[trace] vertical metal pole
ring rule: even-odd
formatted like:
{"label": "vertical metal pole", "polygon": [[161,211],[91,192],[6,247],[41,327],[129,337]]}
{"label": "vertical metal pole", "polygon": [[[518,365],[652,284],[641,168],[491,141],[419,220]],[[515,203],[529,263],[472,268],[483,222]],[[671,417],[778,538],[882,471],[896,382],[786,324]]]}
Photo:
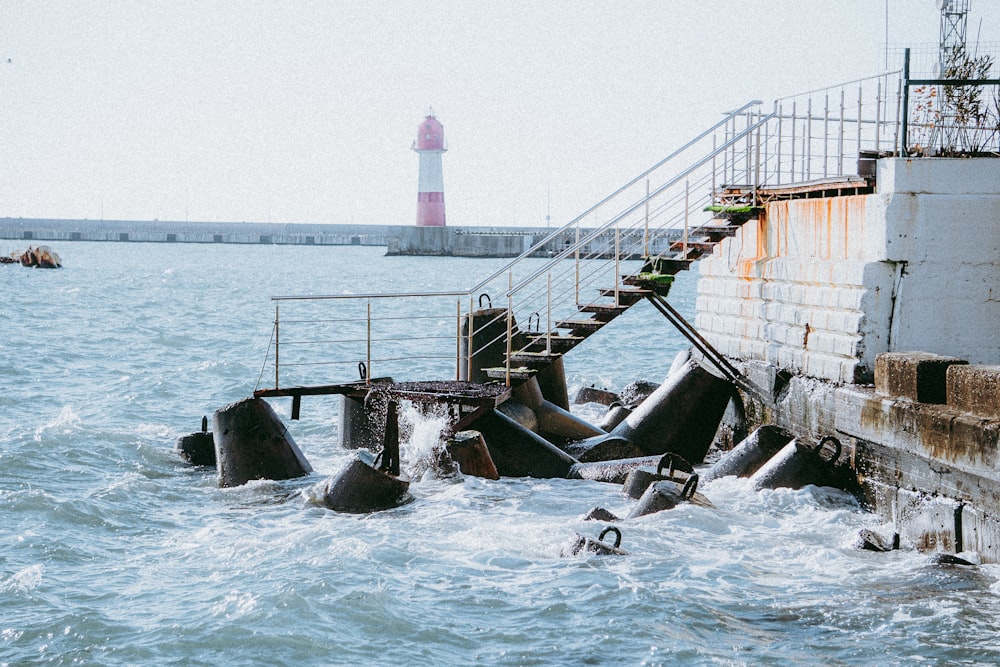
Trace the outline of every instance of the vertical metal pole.
{"label": "vertical metal pole", "polygon": [[907,156],[908,152],[909,92],[910,66],[910,49],[906,48],[904,52],[904,63],[902,85],[902,112],[901,131],[900,154],[903,158]]}
{"label": "vertical metal pole", "polygon": [[275,320],[274,324],[275,344],[275,389],[279,388],[279,347],[280,329],[279,324],[280,320],[279,315],[279,303],[275,302]]}
{"label": "vertical metal pole", "polygon": [[461,342],[462,338],[461,329],[461,299],[457,297],[456,302],[456,362],[455,379],[456,381],[460,380],[461,368],[462,364],[461,359]]}
{"label": "vertical metal pole", "polygon": [[875,147],[876,151],[881,151],[881,129],[882,117],[881,113],[882,109],[882,82],[881,79],[877,82],[876,97],[875,126]]}
{"label": "vertical metal pole", "polygon": [[857,128],[857,134],[856,155],[860,158],[862,143],[862,137],[863,127],[862,123],[863,105],[863,91],[860,83],[858,89],[858,105]]}
{"label": "vertical metal pole", "polygon": [[552,289],[551,270],[547,275],[547,299],[546,310],[547,314],[546,319],[546,354],[551,355],[551,340],[552,326],[551,322],[552,294]]}
{"label": "vertical metal pole", "polygon": [[[644,238],[643,245],[643,253],[644,257],[649,257],[649,209],[650,187],[650,182],[648,178],[646,180],[645,216]],[[713,174],[713,180],[714,178],[714,172]]]}
{"label": "vertical metal pole", "polygon": [[829,94],[827,91],[825,94],[824,112],[823,145],[823,176],[824,178],[828,176],[828,157],[829,127]]}
{"label": "vertical metal pole", "polygon": [[717,197],[717,135],[713,132],[712,141],[712,173],[711,196],[711,204],[716,204],[717,202],[716,195]]}
{"label": "vertical metal pole", "polygon": [[783,147],[783,105],[777,105],[777,111],[778,121],[777,134],[776,157],[776,185],[780,185],[782,182],[781,171],[781,159]]}
{"label": "vertical metal pole", "polygon": [[811,180],[812,176],[812,126],[813,122],[812,107],[812,98],[809,96],[807,107],[807,115],[808,123],[805,134],[806,140],[804,147],[804,154],[803,156],[805,160],[804,165],[805,169],[804,180]]}
{"label": "vertical metal pole", "polygon": [[506,359],[505,386],[511,386],[511,366],[513,322],[513,295],[512,290],[513,282],[511,269],[508,273],[509,278],[508,285],[507,325],[506,344]]}
{"label": "vertical metal pole", "polygon": [[621,277],[620,272],[620,218],[616,218],[615,229],[615,254],[614,258],[615,280],[614,286],[615,290],[615,305],[619,306],[619,285]]}
{"label": "vertical metal pole", "polygon": [[473,333],[475,320],[474,313],[474,303],[473,298],[470,294],[469,303],[470,307],[468,312],[470,317],[468,331],[467,354],[467,378],[471,380],[473,376],[473,358],[474,354],[473,345]]}
{"label": "vertical metal pole", "polygon": [[790,158],[790,178],[789,183],[795,182],[795,163],[796,149],[797,111],[797,101],[793,99],[791,115],[791,127]]}
{"label": "vertical metal pole", "polygon": [[837,176],[843,175],[844,146],[845,140],[845,115],[846,111],[845,100],[845,90],[842,88],[840,92],[840,113],[839,126],[838,149],[838,157]]}
{"label": "vertical metal pole", "polygon": [[367,341],[366,364],[366,385],[370,385],[373,374],[371,360],[371,332],[372,328],[371,309],[371,302],[367,301]]}
{"label": "vertical metal pole", "polygon": [[687,259],[688,255],[688,243],[689,221],[689,182],[686,178],[685,183],[684,214],[684,226],[682,244],[682,259]]}
{"label": "vertical metal pole", "polygon": [[758,191],[760,183],[760,128],[758,127],[755,132],[755,154],[756,152],[753,191],[753,206],[757,207],[758,199]]}
{"label": "vertical metal pole", "polygon": [[574,282],[575,288],[575,302],[578,307],[580,304],[580,222],[578,221],[576,225],[575,238],[575,278]]}

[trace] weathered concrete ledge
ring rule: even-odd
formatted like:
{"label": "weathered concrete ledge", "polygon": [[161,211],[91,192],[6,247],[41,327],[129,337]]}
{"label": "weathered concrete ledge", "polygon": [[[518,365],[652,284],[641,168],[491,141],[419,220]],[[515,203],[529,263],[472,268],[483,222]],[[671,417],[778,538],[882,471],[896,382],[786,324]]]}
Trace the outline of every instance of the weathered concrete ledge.
{"label": "weathered concrete ledge", "polygon": [[875,385],[878,392],[887,396],[907,398],[911,400],[927,403],[943,404],[947,402],[946,375],[950,366],[968,364],[965,360],[923,352],[891,352],[878,355],[875,368]]}

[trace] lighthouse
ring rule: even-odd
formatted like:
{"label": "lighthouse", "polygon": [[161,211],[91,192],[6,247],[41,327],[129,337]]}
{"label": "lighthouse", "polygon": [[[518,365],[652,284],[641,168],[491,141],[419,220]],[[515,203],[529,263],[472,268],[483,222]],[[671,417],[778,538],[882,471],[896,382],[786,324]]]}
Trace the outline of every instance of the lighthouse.
{"label": "lighthouse", "polygon": [[418,128],[418,136],[412,147],[419,157],[418,200],[416,225],[423,227],[445,227],[445,211],[442,166],[442,154],[447,150],[444,146],[443,127],[434,115],[432,110],[428,114]]}

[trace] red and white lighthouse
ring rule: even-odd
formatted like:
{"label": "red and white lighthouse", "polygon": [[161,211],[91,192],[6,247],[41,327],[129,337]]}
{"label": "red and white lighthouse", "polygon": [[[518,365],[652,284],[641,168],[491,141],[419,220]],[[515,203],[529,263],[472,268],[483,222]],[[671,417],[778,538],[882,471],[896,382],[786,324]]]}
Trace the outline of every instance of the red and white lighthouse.
{"label": "red and white lighthouse", "polygon": [[419,157],[418,201],[416,225],[424,227],[445,227],[445,206],[441,155],[447,150],[444,146],[443,127],[431,110],[418,128],[418,136],[412,147]]}

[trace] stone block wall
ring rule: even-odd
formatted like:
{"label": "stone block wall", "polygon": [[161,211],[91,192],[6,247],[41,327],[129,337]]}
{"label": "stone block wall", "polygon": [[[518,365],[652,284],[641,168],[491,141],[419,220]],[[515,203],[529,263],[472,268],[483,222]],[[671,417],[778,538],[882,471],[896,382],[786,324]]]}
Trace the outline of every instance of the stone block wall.
{"label": "stone block wall", "polygon": [[747,222],[734,237],[721,242],[712,256],[701,261],[696,326],[722,353],[739,360],[761,362],[789,372],[836,383],[872,383],[876,356],[881,352],[918,350],[967,359],[973,364],[1000,363],[1000,283],[1000,159],[882,159],[879,163],[876,194],[771,202],[759,220]]}

